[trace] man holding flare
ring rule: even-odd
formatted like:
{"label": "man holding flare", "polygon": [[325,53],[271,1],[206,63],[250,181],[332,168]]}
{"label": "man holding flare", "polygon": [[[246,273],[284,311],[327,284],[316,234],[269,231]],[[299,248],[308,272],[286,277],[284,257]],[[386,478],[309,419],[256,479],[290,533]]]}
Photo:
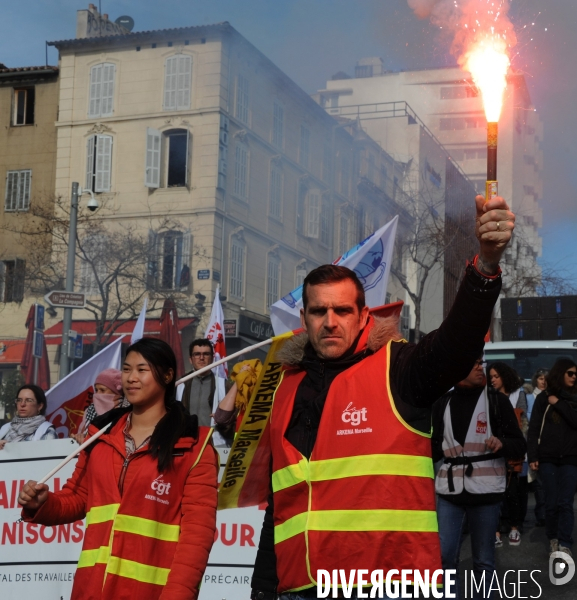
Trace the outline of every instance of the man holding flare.
{"label": "man holding flare", "polygon": [[481,352],[501,285],[499,261],[512,235],[515,218],[503,199],[476,197],[476,231],[480,252],[467,267],[453,307],[440,328],[423,337],[417,346],[401,340],[396,320],[373,317],[365,305],[363,288],[352,270],[326,264],[309,273],[304,284],[301,320],[305,333],[287,341],[279,357],[286,367],[276,393],[268,430],[272,474],[268,501],[252,582],[254,600],[317,598],[317,570],[405,570],[434,571],[441,568],[430,443],[431,405],[453,385],[466,377]]}

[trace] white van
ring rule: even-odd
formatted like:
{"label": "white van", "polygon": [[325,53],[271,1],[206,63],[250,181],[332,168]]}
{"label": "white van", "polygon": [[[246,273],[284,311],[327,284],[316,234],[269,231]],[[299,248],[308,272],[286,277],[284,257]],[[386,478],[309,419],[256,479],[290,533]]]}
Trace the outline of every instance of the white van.
{"label": "white van", "polygon": [[558,358],[569,358],[577,364],[577,340],[556,340],[554,341],[518,341],[485,343],[484,354],[487,365],[497,361],[506,363],[515,369],[524,380],[529,382],[536,371],[541,368],[550,369]]}

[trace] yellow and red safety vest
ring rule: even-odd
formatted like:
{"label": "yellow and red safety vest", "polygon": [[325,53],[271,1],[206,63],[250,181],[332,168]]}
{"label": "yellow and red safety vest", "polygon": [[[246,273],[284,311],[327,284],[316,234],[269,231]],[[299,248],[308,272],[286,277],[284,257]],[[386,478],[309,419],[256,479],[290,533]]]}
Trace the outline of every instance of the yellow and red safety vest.
{"label": "yellow and red safety vest", "polygon": [[111,466],[116,449],[104,440],[93,447],[85,474],[88,491],[85,538],[76,573],[72,598],[80,597],[84,600],[127,598],[151,599],[159,597],[168,579],[180,533],[180,523],[182,515],[181,502],[186,479],[190,471],[198,462],[210,438],[211,429],[200,426],[198,441],[187,438],[181,439],[174,447],[173,467],[162,474],[158,472],[157,461],[148,453],[133,454],[131,460],[138,461],[138,476],[120,493],[118,483],[111,475]]}
{"label": "yellow and red safety vest", "polygon": [[285,438],[293,408],[297,389],[306,374],[302,371],[287,370],[276,392],[270,423],[270,435],[273,464],[272,484],[274,496],[274,531],[280,592],[301,590],[316,584],[317,570],[350,569],[385,570],[395,569],[432,570],[442,568],[435,503],[434,476],[431,454],[430,436],[414,429],[403,420],[395,407],[389,383],[390,342],[385,347],[346,370],[334,379],[326,399],[316,441],[309,461]]}

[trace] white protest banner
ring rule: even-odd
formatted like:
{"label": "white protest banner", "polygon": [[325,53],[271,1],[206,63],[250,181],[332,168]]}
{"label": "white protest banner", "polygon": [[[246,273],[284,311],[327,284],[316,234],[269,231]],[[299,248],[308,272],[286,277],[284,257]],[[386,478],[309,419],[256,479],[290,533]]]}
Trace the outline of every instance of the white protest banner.
{"label": "white protest banner", "polygon": [[[84,536],[84,521],[52,527],[20,522],[21,507],[17,503],[18,493],[29,479],[38,480],[51,468],[60,462],[78,444],[70,439],[7,443],[0,453],[0,598],[9,599],[33,597],[58,600],[70,598],[74,575]],[[47,483],[52,491],[59,491],[74,470],[75,458]]]}
{"label": "white protest banner", "polygon": [[[251,589],[250,584],[265,512],[257,507],[230,509],[218,511],[217,516],[217,532],[215,542],[211,551],[207,568],[202,580],[199,596],[199,600],[236,600],[250,597]],[[230,448],[217,448],[219,453],[221,466],[219,480],[222,476]]]}

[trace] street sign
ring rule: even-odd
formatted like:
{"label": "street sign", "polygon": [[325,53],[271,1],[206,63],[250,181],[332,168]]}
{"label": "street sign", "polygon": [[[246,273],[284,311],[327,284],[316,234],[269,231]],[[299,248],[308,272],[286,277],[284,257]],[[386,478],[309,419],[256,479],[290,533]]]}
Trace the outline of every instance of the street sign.
{"label": "street sign", "polygon": [[197,271],[197,279],[202,280],[206,280],[210,278],[210,270],[208,269],[202,269]]}
{"label": "street sign", "polygon": [[68,308],[84,308],[86,301],[86,294],[79,292],[71,292],[54,290],[44,296],[45,300],[53,307]]}
{"label": "street sign", "polygon": [[44,321],[45,309],[44,305],[39,304],[35,304],[35,312],[34,329],[41,331],[45,329]]}
{"label": "street sign", "polygon": [[225,337],[237,337],[238,323],[236,319],[224,319],[224,329]]}
{"label": "street sign", "polygon": [[72,359],[82,359],[83,355],[83,336],[72,330],[69,331],[68,350],[68,357]]}
{"label": "street sign", "polygon": [[34,331],[33,350],[33,357],[38,358],[42,358],[43,350],[43,346],[44,336],[43,332],[39,331]]}

